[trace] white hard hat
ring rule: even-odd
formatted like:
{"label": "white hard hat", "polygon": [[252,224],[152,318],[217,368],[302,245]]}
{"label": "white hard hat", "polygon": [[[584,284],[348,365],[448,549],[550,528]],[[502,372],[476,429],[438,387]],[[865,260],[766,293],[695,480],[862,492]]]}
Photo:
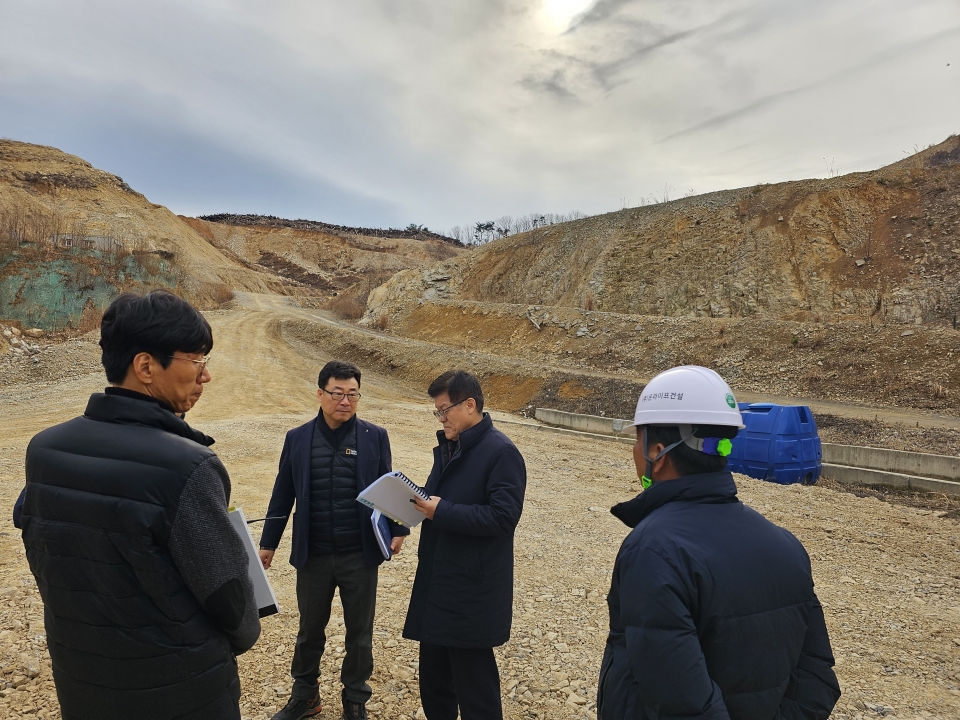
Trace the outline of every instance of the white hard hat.
{"label": "white hard hat", "polygon": [[634,425],[697,426],[708,425],[744,428],[736,400],[728,384],[713,370],[698,366],[689,365],[672,368],[656,376],[647,384],[639,398],[634,418]]}

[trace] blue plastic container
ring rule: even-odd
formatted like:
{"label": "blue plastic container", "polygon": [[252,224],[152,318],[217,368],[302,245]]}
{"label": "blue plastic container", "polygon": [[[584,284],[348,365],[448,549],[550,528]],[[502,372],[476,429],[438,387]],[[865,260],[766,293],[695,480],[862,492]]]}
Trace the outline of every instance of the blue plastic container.
{"label": "blue plastic container", "polygon": [[822,448],[815,421],[808,406],[784,406],[768,403],[740,403],[739,407],[745,427],[732,441],[732,448],[726,470],[781,484],[801,483],[814,484],[820,477],[822,464]]}

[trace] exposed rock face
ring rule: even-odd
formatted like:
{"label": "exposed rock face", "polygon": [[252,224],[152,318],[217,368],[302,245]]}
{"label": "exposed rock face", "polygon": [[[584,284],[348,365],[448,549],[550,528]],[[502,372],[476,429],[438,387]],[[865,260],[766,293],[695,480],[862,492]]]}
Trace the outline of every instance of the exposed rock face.
{"label": "exposed rock face", "polygon": [[230,297],[232,288],[265,291],[281,288],[274,276],[246,267],[223,254],[163,206],[153,204],[114,174],[96,169],[86,161],[53,148],[0,139],[0,316],[42,329],[84,328],[95,322],[99,311],[123,289],[172,288],[204,307],[216,306]]}
{"label": "exposed rock face", "polygon": [[936,147],[875,172],[725,191],[563,223],[495,241],[474,252],[436,266],[433,275],[421,271],[402,273],[370,297],[370,316],[401,313],[417,300],[451,299],[569,307],[646,315],[732,318],[758,316],[803,321],[866,318],[903,323],[952,320],[960,307],[960,138],[954,137]]}
{"label": "exposed rock face", "polygon": [[278,275],[296,288],[291,290],[296,294],[335,294],[365,278],[376,277],[378,284],[396,272],[409,268],[432,264],[464,252],[464,248],[431,233],[415,233],[403,231],[384,231],[328,225],[320,222],[292,221],[256,216],[238,216],[224,215],[181,219],[224,253],[249,267]]}

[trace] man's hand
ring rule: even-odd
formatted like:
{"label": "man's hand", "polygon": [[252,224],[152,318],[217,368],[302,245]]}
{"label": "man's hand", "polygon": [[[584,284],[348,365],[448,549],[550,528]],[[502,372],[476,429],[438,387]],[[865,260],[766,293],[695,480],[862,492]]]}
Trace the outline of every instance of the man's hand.
{"label": "man's hand", "polygon": [[261,549],[258,550],[258,555],[263,566],[265,570],[270,568],[272,563],[273,558],[275,554],[275,550]]}
{"label": "man's hand", "polygon": [[429,519],[433,520],[436,509],[441,499],[440,497],[434,496],[430,496],[428,500],[423,500],[418,497],[414,499],[415,504],[417,509],[425,515]]}
{"label": "man's hand", "polygon": [[392,538],[390,546],[392,555],[397,555],[401,550],[403,542],[404,542],[405,536],[397,536]]}

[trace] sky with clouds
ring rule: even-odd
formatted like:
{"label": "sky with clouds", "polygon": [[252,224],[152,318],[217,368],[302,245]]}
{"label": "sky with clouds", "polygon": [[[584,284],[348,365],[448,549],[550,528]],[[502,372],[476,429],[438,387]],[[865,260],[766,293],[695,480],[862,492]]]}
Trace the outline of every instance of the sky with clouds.
{"label": "sky with clouds", "polygon": [[955,0],[363,0],[337,3],[308,0],[153,0],[0,0],[0,136],[57,147],[123,177],[132,187],[179,213],[252,212],[362,226],[404,226],[413,221],[442,231],[455,224],[533,212],[605,212],[648,199],[876,168],[960,131],[960,4]]}

